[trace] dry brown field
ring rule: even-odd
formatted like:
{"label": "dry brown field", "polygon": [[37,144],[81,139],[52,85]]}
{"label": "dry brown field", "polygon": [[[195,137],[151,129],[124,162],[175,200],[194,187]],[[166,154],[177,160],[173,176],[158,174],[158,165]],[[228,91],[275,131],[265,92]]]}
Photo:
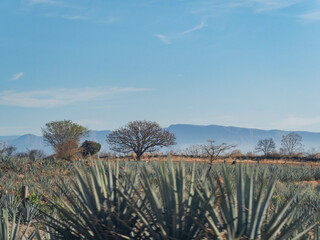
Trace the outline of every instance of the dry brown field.
{"label": "dry brown field", "polygon": [[[214,160],[212,164],[222,164],[220,163],[233,164],[235,160],[237,162],[235,163],[256,164],[276,164],[280,165],[303,166],[315,166],[320,167],[320,160],[319,162],[315,162],[298,160],[292,160],[284,159],[276,160],[264,159],[259,161],[255,160],[243,159],[241,160],[230,157],[231,158],[219,158]],[[173,162],[178,162],[182,161],[187,162],[206,163],[210,163],[210,162],[209,158],[198,158],[194,157],[176,156],[172,156],[170,157]],[[167,156],[155,157],[149,156],[145,156],[140,160],[145,162],[152,161],[168,161],[168,157]],[[106,158],[102,157],[101,160],[104,161],[136,161],[133,157],[119,158]]]}

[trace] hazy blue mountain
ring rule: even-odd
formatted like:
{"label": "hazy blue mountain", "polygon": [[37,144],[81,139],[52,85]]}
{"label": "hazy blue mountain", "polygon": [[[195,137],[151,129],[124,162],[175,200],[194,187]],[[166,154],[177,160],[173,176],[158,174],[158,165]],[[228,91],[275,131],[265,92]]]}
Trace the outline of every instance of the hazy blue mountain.
{"label": "hazy blue mountain", "polygon": [[[272,137],[275,141],[278,149],[280,147],[281,141],[282,136],[288,134],[290,131],[276,130],[265,130],[246,128],[234,127],[230,127],[215,125],[204,126],[185,124],[175,124],[177,125],[172,125],[168,128],[171,132],[175,133],[177,137],[177,141],[178,145],[182,146],[186,146],[192,144],[200,144],[205,143],[208,139],[214,140],[219,143],[220,142],[226,142],[232,144],[236,144],[238,149],[245,152],[252,151],[257,143],[261,139],[268,138]],[[297,131],[296,133],[302,136],[303,142],[304,147],[305,145],[305,150],[308,150],[312,148],[320,148],[320,133],[316,133],[301,131]]]}
{"label": "hazy blue mountain", "polygon": [[[281,137],[290,132],[279,130],[265,130],[245,128],[235,127],[230,127],[215,125],[204,126],[185,124],[176,124],[168,127],[167,129],[176,134],[177,140],[177,146],[174,148],[182,148],[192,144],[201,144],[210,139],[220,142],[224,142],[236,144],[238,149],[244,152],[252,151],[258,140],[271,137],[275,140],[278,149],[280,147]],[[0,137],[1,142],[5,141],[10,145],[16,146],[19,151],[25,151],[28,149],[42,149],[48,154],[52,153],[52,149],[45,144],[42,137],[30,134],[19,136],[8,136]],[[320,133],[307,132],[299,131],[301,132],[295,132],[302,136],[304,145],[306,150],[313,148],[319,149],[320,145]],[[89,140],[99,142],[102,146],[103,151],[108,149],[106,141],[106,136],[111,132],[107,130],[105,131],[90,131],[90,135],[82,140]]]}
{"label": "hazy blue mountain", "polygon": [[44,151],[49,154],[49,153],[53,152],[52,151],[49,146],[47,146],[44,142],[42,137],[31,134],[24,134],[26,135],[19,136],[15,138],[6,140],[7,144],[10,145],[15,146],[19,152],[24,152],[28,150],[35,149],[40,149]]}
{"label": "hazy blue mountain", "polygon": [[91,132],[90,130],[89,136],[86,138],[85,139],[93,141],[98,142],[102,145],[103,149],[106,149],[106,144],[107,146],[106,140],[106,136],[112,131],[107,130],[101,131],[92,130]]}

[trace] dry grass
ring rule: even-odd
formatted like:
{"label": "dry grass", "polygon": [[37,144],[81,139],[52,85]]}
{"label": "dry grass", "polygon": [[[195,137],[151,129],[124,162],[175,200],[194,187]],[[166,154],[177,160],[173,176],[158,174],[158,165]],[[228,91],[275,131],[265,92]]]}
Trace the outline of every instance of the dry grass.
{"label": "dry grass", "polygon": [[[265,160],[261,160],[260,159],[259,164],[276,164],[281,165],[302,166],[315,166],[320,167],[320,162],[316,162],[296,161],[284,159],[277,160],[263,159]],[[171,156],[171,160],[174,162],[178,162],[182,161],[187,162],[191,162],[195,161],[197,163],[210,163],[209,158],[199,158],[180,156]],[[166,161],[168,160],[167,156],[161,157],[144,156],[141,160],[146,162],[151,161],[149,162],[156,161]],[[231,164],[235,161],[240,164],[240,160],[235,160],[235,158],[222,158],[214,160],[214,164],[224,163]],[[101,158],[103,162],[104,161],[135,161],[133,157],[129,158]],[[257,164],[258,162],[259,161],[254,160],[242,159],[241,162],[244,163],[253,164]]]}
{"label": "dry grass", "polygon": [[320,180],[316,181],[317,180],[312,180],[308,181],[300,181],[295,183],[303,186],[309,185],[310,187],[310,185],[314,188],[318,186],[319,184],[320,186]]}

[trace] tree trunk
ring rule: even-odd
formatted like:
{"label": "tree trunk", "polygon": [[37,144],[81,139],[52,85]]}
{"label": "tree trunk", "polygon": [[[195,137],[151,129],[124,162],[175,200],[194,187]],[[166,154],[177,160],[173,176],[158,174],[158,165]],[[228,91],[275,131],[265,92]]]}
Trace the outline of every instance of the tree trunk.
{"label": "tree trunk", "polygon": [[137,161],[141,161],[141,157],[143,153],[139,152],[136,152],[136,159]]}

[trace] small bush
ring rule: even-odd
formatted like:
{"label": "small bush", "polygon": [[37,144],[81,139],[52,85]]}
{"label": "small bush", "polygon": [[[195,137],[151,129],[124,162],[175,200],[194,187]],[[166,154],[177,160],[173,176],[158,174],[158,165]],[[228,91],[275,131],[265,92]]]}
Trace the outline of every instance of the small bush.
{"label": "small bush", "polygon": [[4,142],[5,143],[0,142],[0,154],[6,155],[8,156],[12,156],[16,150],[17,148],[13,146],[6,146],[8,145]]}
{"label": "small bush", "polygon": [[28,157],[31,161],[32,160],[42,159],[46,157],[46,155],[43,150],[33,149],[29,150],[28,151]]}
{"label": "small bush", "polygon": [[101,148],[101,144],[93,141],[90,141],[86,140],[86,141],[82,143],[81,147],[83,156],[94,155],[99,152]]}
{"label": "small bush", "polygon": [[68,140],[70,141],[66,141],[63,145],[59,145],[55,147],[56,154],[57,158],[61,159],[70,160],[74,159],[77,155],[79,153],[78,142],[74,140]]}
{"label": "small bush", "polygon": [[43,150],[33,149],[31,150],[27,150],[27,152],[17,152],[15,155],[15,157],[20,158],[26,158],[30,160],[36,161],[37,160],[42,159],[46,157],[46,155]]}

